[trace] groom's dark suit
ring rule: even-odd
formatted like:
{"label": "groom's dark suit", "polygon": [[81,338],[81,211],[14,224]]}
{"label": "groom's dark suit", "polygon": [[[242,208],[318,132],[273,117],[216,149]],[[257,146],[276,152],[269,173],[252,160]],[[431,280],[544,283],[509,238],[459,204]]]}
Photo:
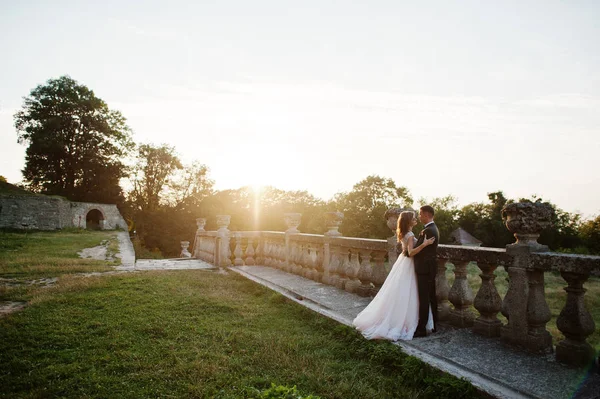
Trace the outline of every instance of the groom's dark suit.
{"label": "groom's dark suit", "polygon": [[431,306],[433,317],[434,325],[437,329],[437,304],[435,284],[435,279],[437,271],[436,256],[437,247],[439,242],[439,232],[435,223],[431,223],[421,232],[417,241],[415,248],[422,244],[425,238],[435,237],[434,243],[422,249],[418,254],[414,256],[414,265],[417,278],[417,284],[419,299],[419,321],[416,332],[424,334],[429,314],[429,307]]}

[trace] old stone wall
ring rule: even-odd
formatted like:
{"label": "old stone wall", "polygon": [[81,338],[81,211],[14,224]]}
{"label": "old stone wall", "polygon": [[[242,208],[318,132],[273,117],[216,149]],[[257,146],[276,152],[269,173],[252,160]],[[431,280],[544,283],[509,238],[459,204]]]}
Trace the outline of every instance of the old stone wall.
{"label": "old stone wall", "polygon": [[100,229],[113,229],[118,228],[127,229],[127,225],[116,206],[112,204],[103,204],[72,202],[59,197],[52,197],[40,195],[31,196],[17,195],[1,195],[0,200],[0,228],[32,229],[43,230],[54,230],[69,227],[87,228],[86,219],[90,211],[96,210],[101,213],[100,224]]}
{"label": "old stone wall", "polygon": [[110,204],[85,203],[79,202],[71,202],[71,219],[70,223],[74,226],[80,226],[83,228],[87,227],[86,224],[86,215],[93,210],[97,210],[102,214],[103,218],[102,229],[114,229],[119,228],[127,230],[127,225],[115,204]]}

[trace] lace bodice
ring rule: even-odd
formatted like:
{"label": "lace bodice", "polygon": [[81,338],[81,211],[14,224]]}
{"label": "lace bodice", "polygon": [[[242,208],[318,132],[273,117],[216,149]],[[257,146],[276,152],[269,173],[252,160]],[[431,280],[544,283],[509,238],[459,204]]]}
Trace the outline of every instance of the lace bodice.
{"label": "lace bodice", "polygon": [[411,238],[413,240],[413,244],[416,243],[416,238],[411,230],[411,232],[410,232],[408,232],[403,238],[401,244],[402,242],[402,251],[404,252],[408,250],[408,243]]}

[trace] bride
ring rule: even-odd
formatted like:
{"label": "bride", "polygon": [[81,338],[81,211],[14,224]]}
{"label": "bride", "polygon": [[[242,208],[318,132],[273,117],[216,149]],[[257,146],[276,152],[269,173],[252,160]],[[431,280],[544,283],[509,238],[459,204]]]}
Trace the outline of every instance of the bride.
{"label": "bride", "polygon": [[[424,248],[434,242],[435,236],[425,240],[422,244],[415,248],[416,239],[411,229],[418,223],[413,211],[405,211],[400,214],[397,227],[397,240],[402,243],[402,253],[397,260],[377,295],[363,311],[354,319],[353,324],[367,339],[408,340],[412,339],[418,324],[419,316],[419,304],[416,275],[414,268],[414,261],[413,256],[419,253]],[[425,328],[429,331],[433,329],[433,320],[430,308],[428,324]]]}

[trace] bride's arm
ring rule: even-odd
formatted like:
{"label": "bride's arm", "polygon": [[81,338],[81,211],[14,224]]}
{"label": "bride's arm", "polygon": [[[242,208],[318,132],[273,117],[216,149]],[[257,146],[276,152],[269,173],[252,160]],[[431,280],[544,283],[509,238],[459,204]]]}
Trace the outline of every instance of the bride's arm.
{"label": "bride's arm", "polygon": [[412,257],[420,252],[424,248],[433,243],[435,239],[434,235],[433,237],[430,238],[425,240],[424,240],[422,244],[415,248],[413,248],[414,246],[414,241],[412,238],[408,240],[408,257]]}

